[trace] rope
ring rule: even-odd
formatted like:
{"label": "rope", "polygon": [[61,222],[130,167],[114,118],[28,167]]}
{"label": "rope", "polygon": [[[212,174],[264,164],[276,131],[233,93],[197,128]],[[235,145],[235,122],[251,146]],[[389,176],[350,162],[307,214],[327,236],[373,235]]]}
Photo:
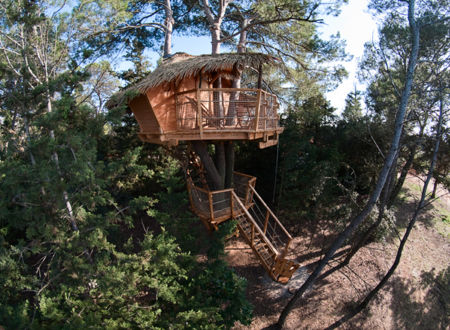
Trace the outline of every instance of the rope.
{"label": "rope", "polygon": [[273,191],[272,204],[276,203],[275,202],[276,189],[277,179],[278,170],[279,156],[279,149],[280,143],[278,140],[277,147],[276,159],[275,170],[274,184]]}

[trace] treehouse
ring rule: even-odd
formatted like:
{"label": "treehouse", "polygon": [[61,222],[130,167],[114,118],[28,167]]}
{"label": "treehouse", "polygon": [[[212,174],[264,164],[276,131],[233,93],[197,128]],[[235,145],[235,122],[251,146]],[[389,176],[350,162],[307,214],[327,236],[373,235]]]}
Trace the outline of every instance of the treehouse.
{"label": "treehouse", "polygon": [[[178,53],[167,59],[152,73],[136,85],[118,94],[108,103],[109,107],[126,99],[129,106],[136,118],[140,128],[139,136],[142,141],[159,144],[177,145],[179,141],[205,140],[209,141],[258,140],[260,148],[277,144],[279,134],[284,130],[279,125],[279,117],[277,113],[279,104],[276,96],[262,88],[261,69],[263,64],[276,62],[273,57],[261,54],[228,54],[193,56],[183,53]],[[233,82],[242,81],[242,73],[248,70],[251,72],[245,76],[259,76],[256,83],[248,84],[250,88],[233,88]]]}
{"label": "treehouse", "polygon": [[[189,143],[195,150],[189,152],[187,165],[185,165],[189,198],[192,212],[198,216],[209,231],[216,230],[221,223],[230,219],[236,220],[239,232],[252,249],[269,275],[275,280],[285,284],[300,265],[287,258],[292,237],[269,207],[255,190],[256,177],[234,171],[234,154],[231,141],[240,140],[256,140],[261,148],[269,147],[278,144],[278,135],[284,131],[279,125],[278,104],[277,96],[262,88],[262,64],[275,64],[276,58],[261,54],[228,54],[193,56],[183,53],[178,53],[163,61],[159,67],[146,78],[112,97],[107,106],[111,108],[121,104],[127,104],[135,116],[140,128],[139,136],[142,141],[156,144],[177,145],[181,140]],[[222,175],[218,175],[217,164],[218,159],[216,146],[220,144],[230,146],[232,153],[224,155],[223,161],[226,165]],[[209,155],[207,143],[214,143],[215,161]]]}

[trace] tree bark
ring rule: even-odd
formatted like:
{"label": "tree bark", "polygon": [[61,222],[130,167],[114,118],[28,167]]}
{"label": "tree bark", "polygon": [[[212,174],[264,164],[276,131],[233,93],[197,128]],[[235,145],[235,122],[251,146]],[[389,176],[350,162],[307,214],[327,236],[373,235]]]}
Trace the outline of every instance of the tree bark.
{"label": "tree bark", "polygon": [[325,255],[305,282],[295,293],[281,313],[275,327],[282,329],[288,315],[293,308],[298,299],[313,285],[316,279],[329,261],[347,238],[371,212],[380,195],[390,171],[395,157],[398,151],[400,139],[402,132],[406,109],[411,89],[418,54],[419,44],[419,30],[415,20],[414,13],[415,1],[411,0],[408,5],[408,20],[410,25],[410,29],[412,44],[405,83],[395,122],[395,130],[390,149],[378,179],[376,186],[363,210],[356,216],[341,234],[339,234]]}
{"label": "tree bark", "polygon": [[[205,142],[194,142],[194,149],[201,159],[205,168],[211,190],[219,190],[232,185],[233,172],[234,168],[234,157],[233,142],[227,142],[219,141],[214,143],[215,147],[214,162],[209,154]],[[230,2],[229,0],[223,0],[219,2],[219,7],[216,14],[214,14],[208,0],[202,0],[203,9],[208,22],[211,34],[212,54],[220,54],[221,36],[221,25],[227,8]],[[228,124],[228,120],[225,121],[225,110],[222,103],[222,91],[213,92],[214,106],[214,116],[216,117],[215,124],[219,127],[225,124]],[[220,76],[214,83],[214,88],[222,88]]]}
{"label": "tree bark", "polygon": [[205,168],[208,184],[211,190],[218,190],[223,189],[222,180],[220,175],[215,166],[214,162],[211,157],[208,151],[207,144],[203,141],[194,141],[192,144],[197,155],[199,155],[203,165]]}
{"label": "tree bark", "polygon": [[218,189],[223,189],[224,187],[225,182],[226,166],[225,143],[222,141],[220,141],[215,143],[215,165],[220,176],[221,181],[220,182],[220,188]]}
{"label": "tree bark", "polygon": [[417,149],[420,144],[423,137],[424,132],[425,124],[421,125],[419,135],[416,142],[412,147],[408,158],[405,164],[402,169],[400,176],[397,181],[390,194],[387,204],[387,209],[390,209],[395,201],[405,181],[407,175],[412,166],[415,156],[417,152]]}
{"label": "tree bark", "polygon": [[375,288],[371,291],[359,305],[349,313],[328,327],[327,330],[335,329],[343,324],[355,316],[363,310],[383,287],[394,273],[400,261],[404,247],[420,212],[424,206],[428,186],[432,178],[435,165],[437,160],[437,156],[440,144],[441,133],[443,118],[443,107],[441,102],[438,128],[436,136],[436,140],[429,171],[422,190],[421,198],[413,216],[408,225],[408,226],[397,251],[396,257],[393,264],[385,275]]}
{"label": "tree bark", "polygon": [[171,6],[171,0],[165,0],[164,4],[165,12],[165,38],[164,43],[163,56],[165,57],[171,54],[172,50],[172,44],[173,26],[175,22],[174,23],[173,12]]}
{"label": "tree bark", "polygon": [[367,243],[371,236],[379,226],[382,222],[386,206],[386,203],[389,196],[390,187],[393,182],[392,178],[396,173],[394,165],[383,189],[381,198],[379,206],[379,212],[376,221],[360,235],[357,238],[357,242],[352,246],[342,262],[336,266],[328,270],[324,273],[318,277],[318,280],[322,280],[330,275],[336,271],[348,265],[355,254]]}
{"label": "tree bark", "polygon": [[234,147],[234,143],[233,141],[229,141],[225,143],[225,153],[226,163],[225,170],[226,168],[225,175],[225,183],[224,188],[231,188],[233,184],[234,160],[235,161]]}
{"label": "tree bark", "polygon": [[438,181],[436,177],[434,180],[433,188],[432,192],[431,197],[432,198],[434,199],[436,196],[437,189],[438,183]]}

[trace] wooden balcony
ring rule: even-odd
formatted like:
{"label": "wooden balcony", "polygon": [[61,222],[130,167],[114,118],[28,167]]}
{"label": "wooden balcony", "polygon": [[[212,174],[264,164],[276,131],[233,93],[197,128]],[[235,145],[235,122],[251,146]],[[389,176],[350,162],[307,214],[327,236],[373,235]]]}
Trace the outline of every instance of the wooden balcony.
{"label": "wooden balcony", "polygon": [[254,140],[260,139],[260,147],[266,147],[276,144],[278,140],[278,135],[284,130],[279,125],[279,117],[277,113],[279,106],[278,100],[276,96],[261,89],[205,88],[207,89],[193,89],[175,94],[176,124],[176,130],[166,131],[161,130],[160,134],[145,132],[139,133],[141,139],[148,142],[176,144],[181,140]]}
{"label": "wooden balcony", "polygon": [[256,181],[256,177],[237,172],[234,172],[234,188],[215,191],[212,191],[196,186],[190,177],[188,179],[187,186],[192,210],[202,221],[209,230],[217,229],[217,225],[233,217],[233,212],[238,213],[239,211],[239,206],[233,202],[232,193],[234,190],[244,204],[247,208],[250,207],[253,196],[253,190],[250,189],[255,186]]}

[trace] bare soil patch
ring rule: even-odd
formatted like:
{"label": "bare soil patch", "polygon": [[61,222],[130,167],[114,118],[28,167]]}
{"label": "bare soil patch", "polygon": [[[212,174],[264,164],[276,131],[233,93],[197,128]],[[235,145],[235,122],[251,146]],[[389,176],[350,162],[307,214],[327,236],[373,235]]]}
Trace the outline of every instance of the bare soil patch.
{"label": "bare soil patch", "polygon": [[[450,225],[445,218],[450,212],[450,196],[441,188],[438,192],[439,199],[423,212],[413,231],[405,248],[401,262],[394,275],[382,291],[366,310],[340,328],[348,329],[448,329],[450,316],[448,296],[450,288],[443,286],[436,279],[438,273],[449,268],[450,252]],[[395,235],[384,242],[372,243],[361,249],[348,266],[316,283],[314,287],[295,308],[287,320],[286,329],[324,329],[340,318],[348,308],[362,298],[375,286],[391,265],[395,256],[399,241]],[[305,231],[295,238],[293,252],[290,257],[300,263],[302,266],[286,286],[271,281],[247,244],[241,238],[234,238],[228,242],[226,249],[228,262],[238,274],[248,280],[247,296],[254,306],[254,320],[248,328],[237,323],[233,329],[263,329],[276,322],[281,311],[291,297],[291,292],[301,285],[313,268],[314,264],[320,257],[324,238],[323,234]],[[412,215],[418,193],[419,178],[408,177],[402,203],[399,207],[396,216],[400,235],[402,234],[404,225]],[[328,269],[335,265],[331,264]]]}

